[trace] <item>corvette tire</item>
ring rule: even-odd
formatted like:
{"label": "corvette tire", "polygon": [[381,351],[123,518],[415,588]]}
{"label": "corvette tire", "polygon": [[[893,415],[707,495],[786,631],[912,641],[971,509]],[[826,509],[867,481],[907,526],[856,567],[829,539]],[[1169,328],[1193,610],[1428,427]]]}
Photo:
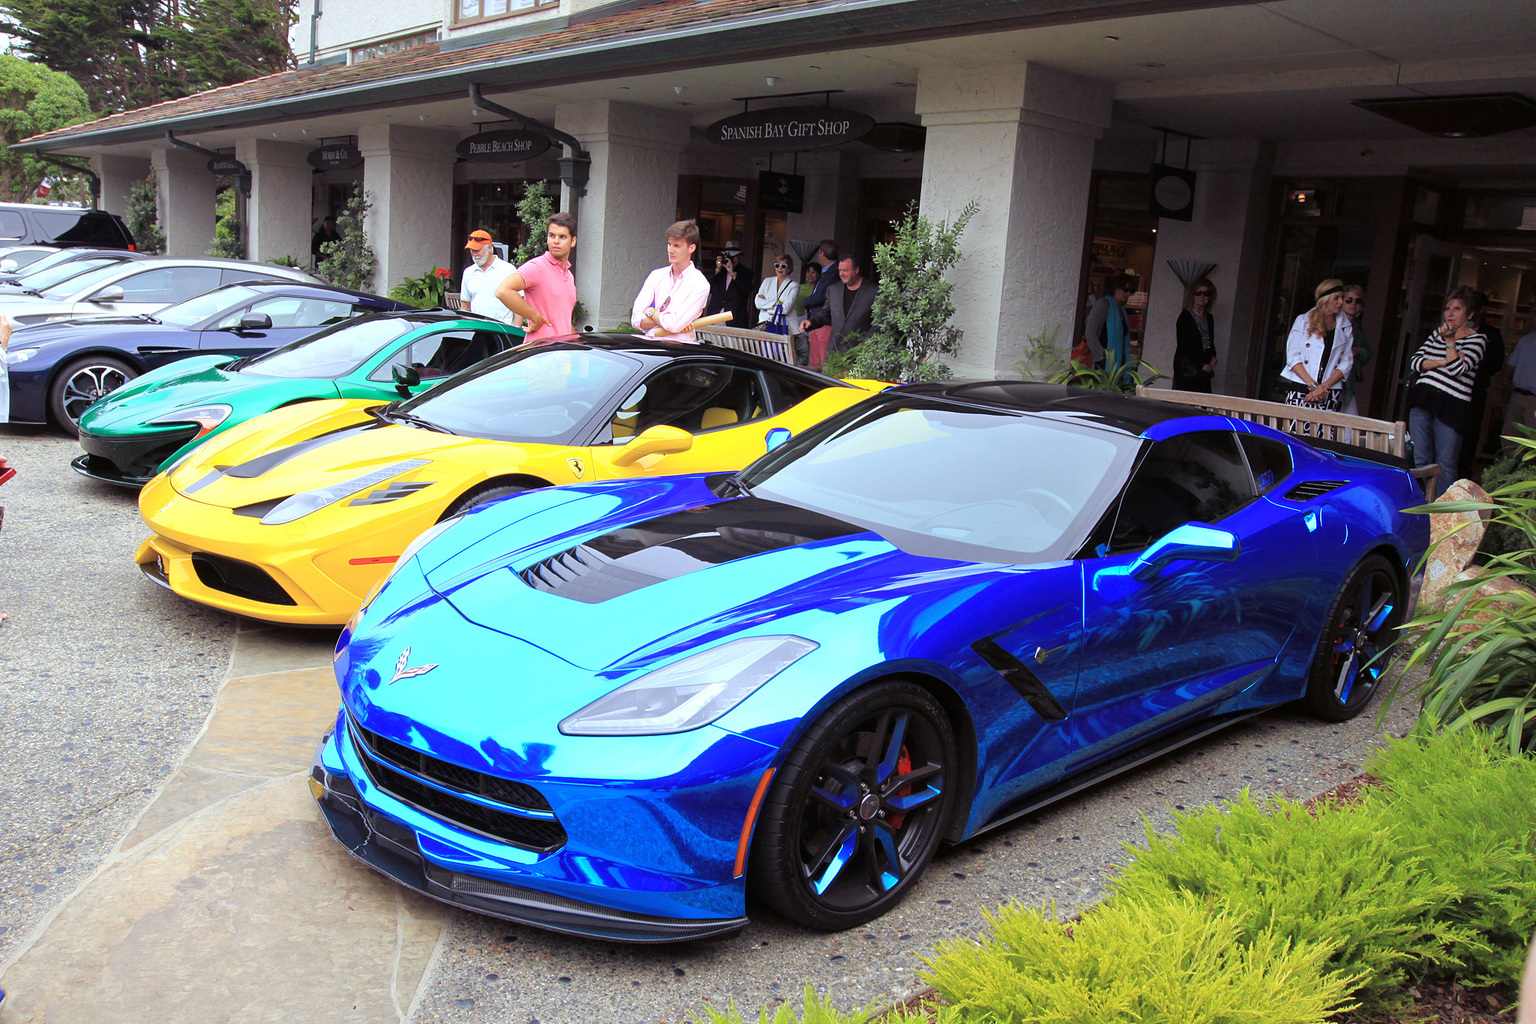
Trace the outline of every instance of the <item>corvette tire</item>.
{"label": "corvette tire", "polygon": [[938,702],[924,689],[912,683],[889,681],[863,688],[834,704],[804,734],[777,773],[760,813],[748,868],[751,893],[793,921],[820,930],[841,930],[860,925],[890,910],[905,897],[925,869],[940,840],[953,805],[958,759],[953,729]]}
{"label": "corvette tire", "polygon": [[1343,721],[1353,718],[1368,704],[1390,659],[1390,651],[1403,618],[1405,601],[1397,572],[1392,564],[1377,554],[1362,560],[1345,579],[1329,609],[1312,664],[1303,705],[1311,714],[1329,721]]}

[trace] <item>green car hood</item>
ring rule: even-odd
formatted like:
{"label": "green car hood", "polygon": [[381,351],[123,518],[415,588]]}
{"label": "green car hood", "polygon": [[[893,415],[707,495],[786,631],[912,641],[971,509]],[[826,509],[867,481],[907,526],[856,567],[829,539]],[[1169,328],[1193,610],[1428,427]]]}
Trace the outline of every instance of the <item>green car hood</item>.
{"label": "green car hood", "polygon": [[78,422],[82,431],[98,437],[119,438],[176,429],[166,424],[156,425],[152,422],[180,411],[213,404],[229,405],[233,410],[213,434],[294,401],[339,398],[339,391],[334,380],[311,378],[277,378],[249,375],[224,369],[234,358],[225,354],[187,358],[144,374],[91,405]]}

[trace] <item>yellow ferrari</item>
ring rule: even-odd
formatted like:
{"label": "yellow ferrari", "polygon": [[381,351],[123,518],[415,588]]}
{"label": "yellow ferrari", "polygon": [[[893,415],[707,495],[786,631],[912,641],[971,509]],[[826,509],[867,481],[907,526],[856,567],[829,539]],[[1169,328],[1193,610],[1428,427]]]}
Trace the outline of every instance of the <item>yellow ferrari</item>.
{"label": "yellow ferrari", "polygon": [[365,400],[318,400],[280,409],[222,433],[152,480],[140,493],[140,512],[153,534],[134,555],[145,575],[186,598],[252,618],[299,624],[344,624],[416,536],[444,519],[510,493],[557,484],[743,468],[784,436],[796,434],[887,386],[877,382],[844,382],[733,350],[620,336],[521,347],[493,357],[415,398],[385,405]]}

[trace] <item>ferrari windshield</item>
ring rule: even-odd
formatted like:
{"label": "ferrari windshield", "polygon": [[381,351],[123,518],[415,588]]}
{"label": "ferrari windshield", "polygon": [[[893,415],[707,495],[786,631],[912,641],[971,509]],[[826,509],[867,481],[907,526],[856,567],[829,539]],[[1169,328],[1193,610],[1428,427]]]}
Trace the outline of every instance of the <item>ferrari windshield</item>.
{"label": "ferrari windshield", "polygon": [[157,312],[154,317],[164,324],[186,327],[200,322],[224,310],[249,300],[260,293],[249,286],[234,285],[193,297]]}
{"label": "ferrari windshield", "polygon": [[753,495],[824,513],[869,528],[905,550],[928,556],[1007,563],[1049,561],[1072,557],[1127,476],[1140,439],[1055,416],[1022,415],[921,400],[883,402],[853,410],[853,414],[757,462],[741,478]]}
{"label": "ferrari windshield", "polygon": [[497,440],[570,444],[575,429],[596,407],[611,413],[619,398],[618,392],[640,367],[638,361],[614,352],[566,345],[541,345],[521,348],[479,365],[401,405],[401,410],[458,434]]}
{"label": "ferrari windshield", "polygon": [[346,374],[379,351],[384,346],[419,326],[419,322],[403,318],[386,317],[378,319],[351,320],[324,329],[238,365],[240,372],[261,376],[291,378],[333,378]]}

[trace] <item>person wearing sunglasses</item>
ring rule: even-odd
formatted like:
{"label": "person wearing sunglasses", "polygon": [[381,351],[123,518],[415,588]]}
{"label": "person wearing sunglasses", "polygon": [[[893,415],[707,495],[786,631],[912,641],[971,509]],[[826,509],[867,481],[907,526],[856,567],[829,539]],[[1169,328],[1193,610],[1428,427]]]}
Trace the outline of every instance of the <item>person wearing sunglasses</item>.
{"label": "person wearing sunglasses", "polygon": [[1211,310],[1215,300],[1216,288],[1208,279],[1202,277],[1190,283],[1185,292],[1184,307],[1176,321],[1176,349],[1174,361],[1174,389],[1211,394],[1217,355],[1214,344],[1214,325]]}
{"label": "person wearing sunglasses", "polygon": [[1314,290],[1315,306],[1296,317],[1287,339],[1285,368],[1281,372],[1281,384],[1286,390],[1284,400],[1286,404],[1318,410],[1339,411],[1342,382],[1353,366],[1353,333],[1349,318],[1342,315],[1344,283],[1332,277],[1319,283]]}
{"label": "person wearing sunglasses", "polygon": [[1364,365],[1374,354],[1365,342],[1362,323],[1365,295],[1363,287],[1357,284],[1347,285],[1343,293],[1343,313],[1350,321],[1352,336],[1353,365],[1349,374],[1345,377],[1341,390],[1341,411],[1353,415],[1360,415],[1355,390],[1364,380]]}
{"label": "person wearing sunglasses", "polygon": [[800,289],[793,275],[792,259],[781,253],[774,258],[773,275],[765,278],[757,292],[754,302],[759,312],[757,329],[778,334],[789,334],[788,317],[792,312]]}
{"label": "person wearing sunglasses", "polygon": [[1436,494],[1442,494],[1458,479],[1458,460],[1464,432],[1477,429],[1468,416],[1477,368],[1483,357],[1486,339],[1476,328],[1473,316],[1476,306],[1473,288],[1462,286],[1451,290],[1444,305],[1444,322],[1429,335],[1410,361],[1410,370],[1416,375],[1409,391],[1409,426],[1415,466],[1439,464]]}

